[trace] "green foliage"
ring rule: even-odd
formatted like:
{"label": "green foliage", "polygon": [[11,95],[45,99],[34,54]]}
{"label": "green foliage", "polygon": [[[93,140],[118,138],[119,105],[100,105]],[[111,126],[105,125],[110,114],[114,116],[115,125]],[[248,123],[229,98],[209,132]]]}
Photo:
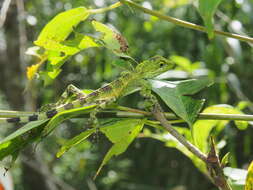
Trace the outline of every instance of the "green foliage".
{"label": "green foliage", "polygon": [[[95,89],[100,85],[112,80],[120,72],[112,64],[123,70],[133,71],[133,66],[138,63],[132,56],[139,60],[144,60],[157,54],[169,57],[177,66],[175,71],[165,73],[158,79],[169,79],[170,81],[151,79],[150,83],[158,98],[161,98],[169,109],[183,120],[171,122],[176,130],[188,141],[205,153],[209,153],[209,136],[216,138],[218,152],[222,155],[222,166],[229,164],[233,167],[242,167],[252,154],[252,133],[248,132],[252,130],[246,121],[237,121],[233,122],[237,128],[231,126],[230,120],[200,120],[198,117],[204,102],[203,96],[207,99],[207,107],[202,113],[222,115],[227,114],[237,114],[250,113],[252,109],[251,97],[252,68],[249,64],[251,60],[251,49],[235,40],[220,38],[214,38],[214,18],[219,18],[219,22],[215,22],[219,29],[228,30],[223,26],[228,26],[229,31],[252,33],[250,22],[250,14],[246,9],[253,6],[246,0],[243,6],[240,1],[232,2],[228,1],[221,4],[221,0],[198,0],[198,10],[204,22],[208,36],[213,41],[207,41],[203,35],[165,22],[160,22],[158,18],[140,13],[132,7],[125,6],[119,11],[112,9],[110,13],[95,15],[96,21],[86,19],[96,13],[96,9],[85,9],[83,1],[59,1],[50,3],[56,7],[62,4],[66,10],[69,4],[73,7],[77,7],[58,14],[45,25],[35,42],[36,46],[28,50],[27,54],[32,55],[39,59],[38,63],[28,68],[27,76],[29,80],[35,79],[35,75],[47,85],[51,84],[55,80],[53,88],[40,88],[41,102],[47,102],[55,96],[68,84],[74,82],[81,86]],[[145,115],[140,119],[122,119],[116,107],[112,106],[105,111],[114,111],[115,115],[110,122],[98,128],[113,144],[105,156],[97,172],[97,175],[104,165],[108,163],[108,170],[104,168],[103,176],[95,181],[100,189],[122,189],[131,188],[140,189],[179,188],[173,186],[178,183],[187,184],[196,182],[194,186],[186,189],[210,189],[200,185],[200,181],[195,172],[191,181],[188,176],[189,165],[185,166],[181,154],[171,154],[167,157],[168,151],[162,152],[161,146],[142,140],[138,144],[139,149],[130,151],[136,151],[127,158],[132,165],[123,164],[116,160],[108,162],[113,156],[117,156],[125,152],[134,139],[140,137],[146,137],[162,141],[170,152],[172,147],[184,154],[205,175],[209,174],[205,163],[164,130],[162,126]],[[83,178],[89,176],[95,169],[87,164],[98,159],[99,151],[83,154],[79,148],[86,143],[89,136],[97,131],[94,127],[76,134],[78,123],[83,128],[83,121],[66,123],[70,126],[67,130],[60,124],[69,119],[89,114],[94,109],[95,105],[66,111],[58,114],[49,121],[33,122],[24,126],[0,141],[0,160],[11,155],[14,161],[20,152],[28,145],[42,139],[47,138],[43,143],[51,138],[54,142],[49,142],[50,149],[45,154],[47,158],[52,157],[54,165],[54,150],[53,145],[60,141],[62,146],[57,155],[62,163],[60,167],[64,181],[68,181],[80,188],[89,188],[83,186]],[[178,18],[197,23],[201,23],[200,18],[191,6],[191,1],[144,1],[143,5]],[[245,171],[234,168],[225,168],[224,172],[234,189],[243,189],[246,177]],[[36,8],[41,13],[34,12],[33,7],[41,5],[40,1],[28,6],[29,17],[34,14],[39,21],[36,31],[42,27],[43,21],[48,21],[57,11],[62,11],[62,7],[50,12],[42,13],[50,7]],[[117,104],[123,104],[138,110],[142,104],[142,98],[134,94],[129,97],[122,98]],[[212,84],[210,79],[204,78],[174,81],[178,79],[195,78],[206,75],[215,80],[215,85],[203,91],[204,95],[198,99],[191,97]],[[249,190],[252,183],[251,174],[253,169],[250,165],[245,189]],[[130,171],[126,170],[134,166],[139,165],[138,170]],[[236,108],[226,104],[236,105],[242,99],[248,102],[240,102]],[[63,132],[64,140],[59,140],[59,132]],[[145,175],[150,168],[157,171]],[[140,116],[128,110],[130,116]],[[52,172],[59,173],[59,168],[53,168]],[[126,59],[117,59],[112,56],[111,52],[118,57]],[[107,147],[103,141],[98,147]],[[90,150],[98,145],[86,146]],[[57,135],[48,137],[55,130]],[[76,164],[76,170],[72,167],[69,163]],[[69,60],[69,64],[63,68],[64,63]],[[174,161],[179,165],[174,168]],[[103,46],[110,51],[104,51]],[[90,164],[97,167],[97,163]],[[183,173],[176,174],[177,170]],[[105,5],[110,1],[104,1]],[[217,11],[219,4],[221,9]],[[100,9],[97,13],[103,13]],[[120,32],[113,26],[117,26]],[[231,152],[228,157],[227,151]],[[27,26],[29,30],[34,29]],[[82,59],[77,60],[77,56]],[[215,105],[221,103],[225,105]]]}
{"label": "green foliage", "polygon": [[96,132],[96,129],[94,128],[92,129],[90,129],[83,132],[76,136],[64,143],[64,144],[59,151],[58,151],[56,156],[59,158],[60,157],[67,151],[72,148],[72,147],[77,145],[87,139],[92,133]]}
{"label": "green foliage", "polygon": [[132,120],[126,119],[128,120],[123,120],[116,122],[112,124],[108,124],[102,128],[100,129],[102,133],[104,133],[109,140],[113,143],[113,145],[107,153],[104,158],[96,174],[96,176],[98,175],[102,168],[113,156],[117,156],[122,153],[125,152],[128,147],[137,136],[142,129],[145,121],[136,119],[130,119]]}
{"label": "green foliage", "polygon": [[[212,130],[215,126],[217,127],[216,132],[217,130],[217,135],[224,130],[224,128],[229,121],[227,120],[221,121],[223,120],[199,120],[194,123],[192,130],[192,133],[195,145],[202,151],[206,153],[209,151],[208,144],[209,144],[208,140]],[[241,114],[242,112],[231,106],[227,105],[216,105],[208,107],[202,112],[205,113],[211,113],[220,114],[218,113],[227,114]],[[243,130],[247,128],[248,124],[248,122],[244,121],[236,121],[235,123],[238,128],[238,129]]]}
{"label": "green foliage", "polygon": [[206,27],[207,29],[208,35],[211,40],[214,36],[213,29],[214,31],[213,21],[213,17],[216,10],[218,6],[221,2],[223,0],[200,0],[198,1],[199,5],[198,8],[199,12],[203,19]]}
{"label": "green foliage", "polygon": [[[84,7],[80,7],[78,8],[72,9],[61,13],[59,14],[50,21],[43,29],[39,35],[37,40],[34,42],[36,45],[44,47],[46,49],[51,49],[50,45],[53,45],[62,42],[66,39],[73,30],[80,22],[85,20],[89,15],[88,10]],[[53,51],[54,49],[55,51],[54,46],[53,46]]]}
{"label": "green foliage", "polygon": [[[45,125],[48,120],[47,118],[47,120],[43,120],[31,122],[27,124],[21,128],[17,130],[13,133],[8,136],[2,140],[0,142],[0,160],[2,160],[6,157],[10,155],[11,155],[13,160],[15,160],[18,155],[19,151],[21,150],[30,143],[32,143],[36,141],[41,134],[41,130]],[[26,136],[23,135],[26,134]],[[35,129],[38,128],[37,130]]]}
{"label": "green foliage", "polygon": [[253,188],[253,161],[252,161],[248,168],[247,178],[246,179],[245,190],[252,190]]}
{"label": "green foliage", "polygon": [[195,120],[203,105],[204,101],[205,100],[195,100],[188,95],[192,95],[198,92],[202,89],[208,86],[212,83],[209,79],[201,79],[197,80],[193,79],[194,80],[189,80],[173,82],[166,81],[150,80],[150,82],[152,86],[153,91],[160,96],[167,105],[170,108],[179,116],[183,119],[191,126],[192,126]]}

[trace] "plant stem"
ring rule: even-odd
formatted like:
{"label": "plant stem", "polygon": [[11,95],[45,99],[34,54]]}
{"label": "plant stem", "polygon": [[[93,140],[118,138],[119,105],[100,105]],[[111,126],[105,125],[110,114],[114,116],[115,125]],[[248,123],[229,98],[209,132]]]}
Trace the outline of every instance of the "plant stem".
{"label": "plant stem", "polygon": [[92,9],[87,11],[91,14],[94,14],[103,13],[116,8],[122,5],[122,3],[120,2],[116,2],[118,3],[115,3],[107,7],[96,9]]}
{"label": "plant stem", "polygon": [[196,156],[206,163],[207,163],[207,156],[203,153],[196,147],[184,138],[181,134],[177,132],[167,120],[160,107],[160,105],[156,104],[154,109],[153,111],[153,115],[160,123],[164,128],[166,130],[173,136],[183,145],[191,152]]}
{"label": "plant stem", "polygon": [[[154,11],[143,7],[129,0],[121,0],[121,2],[128,5],[132,7],[140,10],[150,15],[152,15],[161,19],[184,27],[189,28],[203,32],[207,33],[207,29],[205,27],[189,22],[178,19],[173,17],[167,16],[162,14],[157,11]],[[214,33],[220,35],[232,38],[251,43],[253,43],[253,38],[232,33],[216,30],[214,30]]]}

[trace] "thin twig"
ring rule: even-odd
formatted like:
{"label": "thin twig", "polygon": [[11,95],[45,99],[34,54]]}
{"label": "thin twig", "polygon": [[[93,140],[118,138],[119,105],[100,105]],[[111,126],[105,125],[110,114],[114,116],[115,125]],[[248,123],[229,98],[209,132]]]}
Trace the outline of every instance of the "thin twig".
{"label": "thin twig", "polygon": [[181,134],[176,131],[166,119],[165,116],[162,111],[159,104],[158,103],[154,106],[153,113],[154,117],[159,121],[164,128],[165,129],[174,137],[183,145],[191,152],[196,156],[206,163],[207,161],[207,156],[203,153],[196,147],[185,139]]}
{"label": "thin twig", "polygon": [[[152,15],[161,19],[175,24],[181,26],[192,29],[207,33],[207,29],[205,27],[189,22],[178,19],[173,17],[167,16],[162,14],[157,11],[151,10],[143,7],[129,0],[120,0],[121,2],[130,6],[137,9],[141,10],[141,11],[150,15]],[[232,33],[216,30],[214,30],[214,33],[220,35],[228,37],[237,39],[241,41],[250,42],[248,43],[253,43],[253,38]]]}
{"label": "thin twig", "polygon": [[87,11],[91,14],[105,13],[103,12],[105,12],[113,9],[118,7],[122,5],[122,3],[120,2],[116,2],[118,3],[115,3],[107,7],[96,9],[92,9]]}
{"label": "thin twig", "polygon": [[207,165],[209,169],[210,176],[213,180],[214,184],[220,189],[223,190],[232,190],[232,189],[227,181],[227,180],[223,172],[223,169],[218,155],[215,146],[214,140],[211,136],[210,151],[207,157]]}

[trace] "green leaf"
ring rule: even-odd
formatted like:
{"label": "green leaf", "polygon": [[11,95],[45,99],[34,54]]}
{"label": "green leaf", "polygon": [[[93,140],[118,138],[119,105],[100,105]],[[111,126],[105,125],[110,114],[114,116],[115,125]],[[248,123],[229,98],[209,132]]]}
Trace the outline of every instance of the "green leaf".
{"label": "green leaf", "polygon": [[73,117],[77,116],[81,114],[89,113],[97,106],[95,105],[88,105],[90,106],[86,106],[79,108],[77,108],[69,110],[64,111],[57,114],[51,119],[45,127],[43,131],[43,132],[42,136],[44,137],[48,135],[50,133],[58,126],[64,121]]}
{"label": "green leaf", "polygon": [[64,143],[64,144],[59,151],[58,151],[56,156],[59,158],[60,157],[67,151],[74,146],[75,146],[87,139],[90,135],[96,131],[96,129],[94,128],[92,129],[90,129],[83,132],[71,139]]}
{"label": "green leaf", "polygon": [[[77,33],[75,33],[75,37],[73,39],[64,41],[65,42],[57,42],[52,40],[48,40],[47,42],[43,47],[48,50],[59,52],[61,53],[56,56],[50,56],[53,57],[64,57],[67,55],[73,55],[79,52],[84,49],[92,47],[97,47],[99,46],[94,40],[92,37],[84,35]],[[64,55],[61,55],[62,54]]]}
{"label": "green leaf", "polygon": [[198,10],[201,16],[204,21],[206,28],[207,28],[208,36],[211,40],[214,36],[214,31],[213,33],[214,28],[213,23],[213,17],[216,10],[218,6],[222,0],[199,0],[198,3]]}
{"label": "green leaf", "polygon": [[208,86],[213,83],[208,79],[191,79],[193,80],[188,80],[172,82],[167,81],[155,80],[149,80],[152,86],[152,90],[161,97],[163,101],[167,104],[168,107],[174,111],[177,115],[183,119],[191,126],[192,126],[197,116],[203,105],[204,101],[205,100],[196,100],[187,95],[192,95],[198,92],[202,89]]}
{"label": "green leaf", "polygon": [[113,143],[115,143],[113,145],[107,153],[102,162],[97,172],[96,173],[95,177],[98,175],[104,165],[114,156],[116,156],[126,151],[127,148],[130,144],[137,136],[142,129],[144,124],[144,120],[136,119],[125,119],[114,123],[110,125],[106,125],[101,128],[100,131],[105,134],[108,139]]}
{"label": "green leaf", "polygon": [[96,31],[97,31],[103,34],[100,37],[102,44],[103,45],[110,50],[115,54],[120,57],[121,57],[125,58],[129,60],[133,63],[135,64],[136,62],[133,58],[128,55],[127,54],[128,48],[128,44],[125,38],[118,32],[116,30],[109,27],[108,26],[97,21],[92,21],[92,24]]}
{"label": "green leaf", "polygon": [[[192,130],[193,137],[195,145],[202,151],[206,153],[208,148],[208,138],[212,129],[216,126],[219,126],[219,131],[222,131],[225,126],[229,121],[227,120],[199,120],[194,123]],[[236,109],[229,105],[215,105],[207,108],[203,111],[203,113],[207,113],[226,114],[241,114],[242,112]],[[243,129],[247,128],[248,124],[248,122],[244,121],[238,121],[234,122],[239,129]]]}
{"label": "green leaf", "polygon": [[34,43],[39,46],[46,47],[44,48],[48,47],[48,44],[57,43],[64,41],[78,24],[82,21],[83,21],[90,15],[85,7],[78,7],[80,8],[76,8],[68,10],[59,14],[52,19],[43,29],[40,34],[38,38]]}
{"label": "green leaf", "polygon": [[229,157],[230,153],[228,153],[230,152],[226,153],[223,157],[221,161],[221,165],[222,167],[226,166],[229,162]]}
{"label": "green leaf", "polygon": [[[39,120],[41,121],[37,121],[31,122],[22,127],[2,140],[1,139],[0,146],[0,160],[1,160],[7,156],[12,155],[13,160],[14,159],[16,158],[19,151],[23,149],[26,145],[31,143],[38,139],[38,137],[40,137],[42,129],[48,120]],[[28,130],[30,132],[32,129],[32,132],[28,134]],[[24,137],[23,134],[26,134]]]}
{"label": "green leaf", "polygon": [[25,133],[35,128],[40,126],[49,120],[47,119],[44,120],[34,121],[28,123],[8,136],[7,137],[0,141],[0,144],[3,144],[11,140],[12,140],[17,137],[20,136]]}
{"label": "green leaf", "polygon": [[245,189],[246,190],[252,190],[253,188],[253,160],[248,168],[248,172],[246,180]]}

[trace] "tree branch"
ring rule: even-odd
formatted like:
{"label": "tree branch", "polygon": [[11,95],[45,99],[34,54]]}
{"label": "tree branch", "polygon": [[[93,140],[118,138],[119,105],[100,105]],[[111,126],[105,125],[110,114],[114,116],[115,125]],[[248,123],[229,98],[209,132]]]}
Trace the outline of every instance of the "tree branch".
{"label": "tree branch", "polygon": [[[119,0],[123,3],[137,9],[141,10],[141,11],[150,15],[152,15],[161,19],[175,24],[180,26],[196,30],[207,33],[207,29],[205,27],[189,22],[178,19],[173,17],[167,16],[162,14],[157,11],[154,11],[143,7],[129,0]],[[220,35],[232,38],[251,43],[253,43],[253,38],[247,36],[243,36],[238,34],[231,33],[217,30],[214,30],[214,33]]]}
{"label": "tree branch", "polygon": [[174,137],[183,145],[191,152],[196,156],[206,163],[207,163],[207,156],[203,153],[196,147],[185,139],[181,134],[176,131],[166,119],[165,115],[163,113],[161,108],[159,104],[157,103],[154,107],[153,111],[153,115],[160,123],[164,128],[166,130]]}

